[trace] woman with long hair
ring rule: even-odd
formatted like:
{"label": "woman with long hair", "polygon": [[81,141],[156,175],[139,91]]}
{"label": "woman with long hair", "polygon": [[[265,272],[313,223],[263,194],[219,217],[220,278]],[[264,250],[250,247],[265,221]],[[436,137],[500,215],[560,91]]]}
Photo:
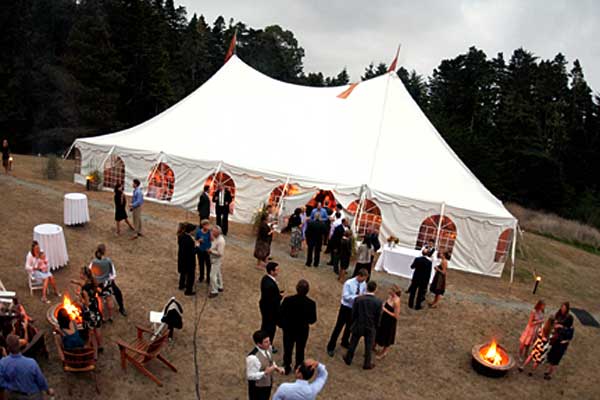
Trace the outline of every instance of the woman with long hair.
{"label": "woman with long hair", "polygon": [[524,363],[518,368],[519,372],[523,372],[525,366],[527,366],[533,359],[534,363],[532,367],[533,371],[529,372],[529,376],[532,376],[538,365],[544,362],[549,347],[549,343],[554,325],[555,321],[554,317],[549,317],[546,321],[543,326],[538,332],[537,337],[534,343],[530,354]]}
{"label": "woman with long hair", "polygon": [[293,215],[289,217],[287,229],[289,229],[291,233],[290,236],[290,256],[296,258],[302,247],[302,229],[301,231],[302,220],[301,216],[302,212],[301,208],[296,208]]}
{"label": "woman with long hair", "polygon": [[519,350],[519,357],[522,362],[529,351],[531,344],[536,337],[539,329],[544,322],[544,315],[545,305],[544,301],[540,299],[536,304],[530,314],[528,322],[526,327],[519,339],[520,343]]}
{"label": "woman with long hair", "polygon": [[80,335],[75,322],[71,320],[68,312],[64,308],[60,308],[57,316],[57,320],[62,337],[62,341],[64,349],[67,350],[75,349],[84,347],[84,342]]}
{"label": "woman with long hair", "polygon": [[435,296],[433,302],[429,304],[429,308],[436,308],[441,298],[445,292],[447,272],[448,270],[448,261],[450,258],[450,252],[440,252],[440,262],[438,266],[435,266],[435,272],[434,277],[430,286],[430,290]]}
{"label": "woman with long hair", "polygon": [[117,183],[114,188],[115,219],[116,223],[116,234],[120,236],[120,222],[124,220],[131,230],[135,230],[133,226],[129,221],[126,209],[127,202],[126,197],[123,190],[123,183]]}
{"label": "woman with long hair", "polygon": [[103,352],[101,328],[103,320],[99,305],[99,294],[101,293],[101,289],[98,285],[90,269],[86,267],[82,267],[80,276],[83,282],[81,288],[82,314],[84,325],[89,331],[90,335],[90,340],[97,353]]}
{"label": "woman with long hair", "polygon": [[260,218],[260,224],[258,229],[254,252],[254,256],[257,260],[256,269],[262,269],[266,266],[271,250],[271,243],[272,239],[273,231],[272,227],[267,223],[268,214],[263,214]]}
{"label": "woman with long hair", "polygon": [[554,333],[551,340],[551,347],[548,353],[547,360],[549,365],[548,369],[544,374],[544,379],[549,380],[561,361],[574,335],[574,329],[573,325],[574,319],[570,312],[570,306],[569,302],[564,302],[555,317]]}
{"label": "woman with long hair", "polygon": [[52,273],[47,269],[47,264],[41,254],[42,252],[37,241],[33,241],[32,243],[30,252],[26,255],[26,262],[25,269],[31,274],[32,278],[43,281],[41,301],[45,303],[51,303],[47,298],[47,290],[49,285],[51,285],[57,297],[61,297],[61,293],[58,290]]}
{"label": "woman with long hair", "polygon": [[387,300],[383,305],[381,321],[377,330],[375,341],[375,346],[381,346],[380,350],[376,352],[376,358],[381,359],[387,355],[390,346],[395,343],[396,328],[400,313],[400,309],[401,305],[400,298],[402,290],[399,286],[393,285],[389,291]]}

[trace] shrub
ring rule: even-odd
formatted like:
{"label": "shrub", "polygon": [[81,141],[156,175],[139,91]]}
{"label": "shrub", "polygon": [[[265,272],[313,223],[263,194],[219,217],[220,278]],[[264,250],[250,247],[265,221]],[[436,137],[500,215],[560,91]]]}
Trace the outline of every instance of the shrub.
{"label": "shrub", "polygon": [[56,155],[50,153],[47,157],[45,165],[43,169],[43,174],[45,178],[50,180],[54,180],[58,179],[61,171],[61,167],[58,159]]}

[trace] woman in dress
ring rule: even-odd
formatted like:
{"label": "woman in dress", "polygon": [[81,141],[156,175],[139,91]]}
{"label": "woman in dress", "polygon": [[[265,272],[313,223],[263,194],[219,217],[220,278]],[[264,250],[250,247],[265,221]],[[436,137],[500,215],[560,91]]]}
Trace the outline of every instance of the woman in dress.
{"label": "woman in dress", "polygon": [[544,314],[545,304],[543,300],[538,300],[533,310],[531,311],[527,325],[520,338],[519,355],[521,362],[529,352],[530,346],[534,339],[537,335],[539,329],[544,321]]}
{"label": "woman in dress", "polygon": [[268,261],[270,254],[270,250],[273,232],[272,227],[267,223],[268,214],[263,214],[260,219],[260,224],[257,235],[254,252],[254,256],[257,260],[256,269],[263,269]]}
{"label": "woman in dress", "polygon": [[[523,372],[525,366],[527,366],[533,359],[534,363],[533,366],[533,370],[535,370],[539,364],[540,364],[545,360],[549,345],[550,338],[555,321],[553,317],[549,317],[546,321],[543,326],[538,332],[537,336],[530,354],[524,363],[518,368],[519,372]],[[529,372],[529,376],[533,376],[533,371]]]}
{"label": "woman in dress", "polygon": [[116,234],[120,236],[120,222],[124,220],[131,230],[134,230],[134,228],[128,219],[126,208],[127,201],[123,189],[123,183],[119,183],[115,185],[114,192],[115,215],[116,227]]}
{"label": "woman in dress", "polygon": [[47,293],[48,285],[51,285],[57,297],[61,297],[61,293],[57,289],[53,275],[47,268],[47,263],[40,259],[40,253],[41,253],[39,245],[37,241],[33,241],[32,243],[30,252],[26,255],[26,263],[25,268],[28,273],[30,273],[33,279],[43,281],[42,294],[41,301],[45,303],[51,303],[47,298]]}
{"label": "woman in dress", "polygon": [[103,319],[100,311],[99,302],[99,294],[101,293],[101,289],[98,285],[90,269],[84,266],[81,271],[81,278],[83,282],[81,288],[82,314],[84,327],[88,329],[90,334],[90,340],[98,353],[103,352],[101,328]]}
{"label": "woman in dress", "polygon": [[571,340],[572,340],[574,335],[573,318],[568,311],[569,307],[569,303],[564,303],[561,307],[561,316],[566,315],[559,324],[555,319],[555,323],[554,327],[555,331],[551,340],[551,347],[547,356],[547,360],[549,365],[548,369],[544,374],[544,379],[549,380],[559,364],[567,349]]}
{"label": "woman in dress", "polygon": [[396,328],[400,313],[400,297],[402,292],[401,288],[396,285],[393,285],[389,292],[388,298],[383,305],[383,311],[380,323],[376,333],[375,346],[380,346],[381,348],[378,352],[376,349],[376,358],[381,359],[386,356],[391,345],[395,343]]}
{"label": "woman in dress", "polygon": [[296,258],[298,254],[302,247],[302,234],[301,230],[302,220],[301,215],[302,211],[300,208],[296,208],[293,215],[289,217],[288,223],[288,227],[291,233],[290,238],[290,256]]}
{"label": "woman in dress", "polygon": [[57,316],[57,320],[62,337],[63,346],[65,350],[75,349],[84,347],[84,342],[80,335],[78,330],[75,324],[71,319],[68,312],[64,308],[60,308]]}
{"label": "woman in dress", "polygon": [[435,272],[434,277],[430,286],[430,290],[435,296],[433,302],[429,304],[429,308],[436,308],[441,298],[445,294],[446,281],[448,266],[448,261],[450,258],[450,252],[440,252],[440,264],[437,266],[435,266]]}

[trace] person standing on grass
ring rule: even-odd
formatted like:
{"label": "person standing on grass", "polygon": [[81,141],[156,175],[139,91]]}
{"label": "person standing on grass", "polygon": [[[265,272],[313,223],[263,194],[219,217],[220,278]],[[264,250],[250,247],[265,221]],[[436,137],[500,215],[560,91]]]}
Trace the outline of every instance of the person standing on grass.
{"label": "person standing on grass", "polygon": [[373,251],[371,241],[366,234],[364,235],[361,241],[356,250],[356,262],[354,270],[352,276],[356,276],[361,269],[366,269],[371,275],[372,265],[372,255]]}
{"label": "person standing on grass", "polygon": [[368,273],[365,269],[361,269],[358,273],[357,276],[347,280],[344,284],[342,293],[341,302],[335,326],[333,330],[329,341],[327,345],[327,352],[330,357],[333,357],[338,338],[343,329],[344,330],[341,342],[341,346],[345,348],[349,348],[350,330],[352,322],[352,309],[355,299],[359,296],[365,293],[366,287],[366,281],[368,277]]}
{"label": "person standing on grass", "polygon": [[538,301],[531,312],[529,318],[527,325],[525,329],[522,333],[519,340],[520,343],[519,348],[519,356],[521,363],[525,358],[529,353],[530,347],[534,339],[536,338],[538,331],[544,322],[544,316],[545,304],[543,300],[538,300]]}
{"label": "person standing on grass", "polygon": [[115,185],[114,192],[115,215],[116,227],[116,234],[120,236],[120,222],[124,220],[131,230],[136,230],[129,221],[128,216],[126,210],[126,203],[127,205],[126,197],[123,190],[123,183],[119,183]]}
{"label": "person standing on grass", "polygon": [[440,251],[440,264],[435,267],[435,272],[434,277],[430,286],[430,290],[435,296],[433,302],[428,304],[430,308],[436,308],[442,296],[444,295],[446,286],[446,280],[448,268],[448,261],[450,258],[450,253]]}
{"label": "person standing on grass", "polygon": [[5,174],[7,175],[9,174],[10,166],[10,155],[11,155],[9,147],[8,142],[5,138],[2,144],[2,164],[5,170]]}
{"label": "person standing on grass", "polygon": [[302,219],[302,208],[296,208],[292,216],[290,216],[286,230],[289,230],[291,232],[290,237],[290,257],[296,258],[298,254],[302,248],[302,242],[303,238],[302,229],[303,220]]}
{"label": "person standing on grass", "polygon": [[270,256],[271,250],[271,245],[274,231],[271,225],[267,222],[268,218],[268,214],[264,214],[260,216],[260,224],[258,228],[255,244],[254,255],[257,261],[256,268],[262,270],[267,263]]}
{"label": "person standing on grass", "polygon": [[292,352],[295,344],[296,350],[295,365],[295,369],[302,365],[304,358],[304,352],[309,334],[310,325],[315,323],[317,319],[316,303],[311,299],[307,295],[309,291],[309,282],[301,278],[296,285],[296,295],[286,297],[283,301],[280,308],[280,315],[278,324],[283,331],[283,338],[284,352],[283,359],[286,376],[291,372],[291,368]]}
{"label": "person standing on grass", "polygon": [[567,309],[567,316],[559,323],[555,323],[554,328],[554,333],[551,339],[551,347],[549,353],[548,351],[547,360],[549,365],[548,369],[544,374],[544,379],[550,380],[552,375],[558,366],[568,347],[574,335],[573,316],[568,313],[568,307],[563,304],[560,310]]}
{"label": "person standing on grass", "polygon": [[137,179],[133,179],[133,188],[134,188],[132,201],[130,209],[132,213],[133,217],[133,223],[135,230],[135,235],[130,239],[134,240],[142,236],[142,206],[144,202],[143,194],[141,188],[141,182]]}
{"label": "person standing on grass", "polygon": [[380,351],[376,351],[376,358],[381,359],[386,356],[390,346],[395,342],[396,329],[400,313],[401,305],[400,298],[402,291],[399,286],[393,285],[389,292],[387,299],[383,306],[381,320],[377,330],[375,342],[377,346],[381,347]]}
{"label": "person standing on grass", "polygon": [[196,293],[194,289],[195,281],[195,271],[196,267],[195,256],[195,243],[192,236],[195,226],[188,223],[181,223],[178,229],[178,271],[180,275],[178,290],[185,290],[184,295],[188,296],[192,296]]}
{"label": "person standing on grass", "polygon": [[210,216],[210,199],[209,194],[210,186],[205,184],[203,191],[200,195],[198,204],[197,208],[199,216],[199,222],[201,227],[203,220],[208,220]]}
{"label": "person standing on grass", "polygon": [[[261,326],[261,330],[267,333],[270,339],[271,344],[273,344],[276,331],[277,322],[279,317],[280,309],[280,305],[282,297],[282,292],[279,288],[276,279],[280,271],[280,268],[278,264],[274,262],[269,262],[266,266],[266,273],[261,280],[260,291],[261,289],[261,296],[259,302],[259,307],[262,319]],[[273,348],[273,353],[277,353],[277,349]]]}
{"label": "person standing on grass", "polygon": [[196,240],[196,248],[199,271],[199,282],[203,282],[206,272],[206,282],[210,285],[211,264],[209,251],[211,247],[211,235],[212,237],[210,222],[208,219],[202,219],[200,227],[196,232],[195,238]]}
{"label": "person standing on grass", "polygon": [[269,400],[273,384],[273,374],[277,372],[283,375],[284,369],[277,366],[273,359],[273,354],[269,334],[260,330],[254,332],[252,337],[255,344],[255,348],[249,352],[246,358],[246,378],[248,382],[248,388],[249,400]]}
{"label": "person standing on grass", "polygon": [[537,337],[533,345],[533,349],[531,350],[530,354],[523,364],[517,368],[519,372],[523,372],[524,368],[533,360],[534,362],[533,367],[533,371],[529,372],[528,376],[532,376],[538,365],[545,361],[549,346],[550,337],[555,322],[554,317],[549,317],[546,321],[543,326],[538,332]]}
{"label": "person standing on grass", "polygon": [[[422,309],[422,303],[425,299],[426,294],[431,274],[432,264],[430,257],[433,251],[425,247],[422,250],[422,256],[415,258],[410,268],[414,270],[410,286],[408,290],[410,292],[408,303],[409,308],[413,308],[416,310]],[[416,298],[416,305],[415,302],[415,296]]]}
{"label": "person standing on grass", "polygon": [[211,267],[210,274],[210,291],[209,298],[217,297],[219,293],[224,291],[222,273],[222,263],[225,252],[226,243],[221,227],[217,225],[212,228],[211,245],[209,250]]}
{"label": "person standing on grass", "polygon": [[213,196],[213,201],[215,204],[216,220],[216,224],[221,227],[222,234],[226,236],[228,232],[228,217],[230,210],[230,206],[233,200],[232,196],[229,189],[225,188],[223,184],[219,183],[215,192]]}
{"label": "person standing on grass", "polygon": [[[293,383],[282,383],[278,388],[273,397],[273,400],[315,400],[323,388],[328,378],[328,374],[326,366],[312,359],[308,359],[296,367],[295,372],[297,380]],[[317,374],[313,382],[309,383],[310,379],[314,376],[315,370]]]}
{"label": "person standing on grass", "polygon": [[7,336],[6,341],[6,345],[9,355],[0,359],[0,398],[15,399],[44,399],[43,391],[50,396],[54,396],[54,390],[48,387],[48,384],[38,364],[34,359],[23,356],[20,352],[20,347],[19,338],[12,334]]}
{"label": "person standing on grass", "polygon": [[307,224],[306,232],[307,252],[307,257],[305,265],[310,267],[311,263],[315,267],[319,267],[321,249],[325,227],[321,219],[321,215],[317,213]]}
{"label": "person standing on grass", "polygon": [[337,251],[337,255],[339,264],[339,271],[338,282],[345,282],[347,269],[349,268],[350,262],[352,255],[352,230],[348,229],[344,231],[343,236],[340,241],[339,246]]}
{"label": "person standing on grass", "polygon": [[382,301],[375,296],[377,285],[375,281],[370,281],[367,285],[367,293],[363,296],[359,296],[354,302],[352,309],[352,325],[351,329],[352,335],[349,348],[344,358],[344,362],[348,365],[351,365],[356,348],[361,337],[364,337],[365,349],[363,369],[372,369],[374,365],[371,360],[371,355],[375,342],[376,330],[380,322],[382,310]]}

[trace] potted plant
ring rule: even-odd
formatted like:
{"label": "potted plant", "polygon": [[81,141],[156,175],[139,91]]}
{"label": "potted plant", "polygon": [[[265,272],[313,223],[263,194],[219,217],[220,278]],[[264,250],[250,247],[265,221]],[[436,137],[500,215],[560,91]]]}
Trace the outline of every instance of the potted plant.
{"label": "potted plant", "polygon": [[95,169],[94,170],[90,172],[86,178],[86,186],[87,190],[92,190],[97,191],[99,188],[102,182],[102,176],[99,170]]}

